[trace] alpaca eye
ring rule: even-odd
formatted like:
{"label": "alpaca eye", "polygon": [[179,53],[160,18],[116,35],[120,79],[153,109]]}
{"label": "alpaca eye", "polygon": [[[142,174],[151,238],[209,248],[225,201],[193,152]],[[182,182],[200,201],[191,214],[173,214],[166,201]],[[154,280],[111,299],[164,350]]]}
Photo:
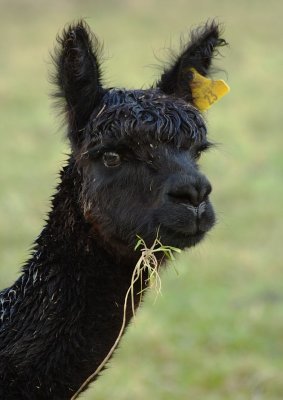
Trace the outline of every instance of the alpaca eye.
{"label": "alpaca eye", "polygon": [[194,158],[197,160],[199,160],[200,156],[201,158],[201,152],[202,154],[201,150],[198,150],[195,154]]}
{"label": "alpaca eye", "polygon": [[198,146],[196,146],[196,147],[193,151],[194,154],[193,155],[194,159],[197,160],[201,157],[202,153],[206,151],[212,147],[212,143],[208,142],[206,142]]}
{"label": "alpaca eye", "polygon": [[107,167],[115,167],[120,165],[121,163],[121,159],[119,154],[114,152],[105,152],[102,157],[104,165]]}

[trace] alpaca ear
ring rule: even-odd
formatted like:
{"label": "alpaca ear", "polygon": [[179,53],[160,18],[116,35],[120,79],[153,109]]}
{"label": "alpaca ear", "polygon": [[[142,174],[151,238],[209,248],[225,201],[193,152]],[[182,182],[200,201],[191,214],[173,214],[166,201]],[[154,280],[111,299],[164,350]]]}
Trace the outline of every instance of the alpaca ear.
{"label": "alpaca ear", "polygon": [[[169,67],[165,69],[157,85],[164,93],[174,95],[183,99],[201,109],[198,105],[200,103],[200,99],[196,99],[195,92],[199,93],[200,85],[207,85],[208,79],[202,78],[209,74],[213,58],[217,52],[217,48],[227,44],[225,40],[220,37],[220,29],[218,24],[214,21],[206,23],[204,26],[198,28],[191,33],[190,41],[180,55],[174,58],[174,62]],[[225,82],[221,81],[214,81],[217,82]]]}
{"label": "alpaca ear", "polygon": [[53,58],[56,70],[53,80],[57,87],[57,91],[53,97],[63,100],[64,108],[69,124],[69,135],[72,142],[79,143],[79,137],[73,137],[73,135],[78,135],[80,130],[85,126],[95,106],[100,102],[103,92],[101,82],[101,76],[100,65],[98,60],[101,49],[97,39],[91,31],[88,25],[83,21],[79,21],[78,23],[68,26],[57,39],[58,45],[56,49]]}

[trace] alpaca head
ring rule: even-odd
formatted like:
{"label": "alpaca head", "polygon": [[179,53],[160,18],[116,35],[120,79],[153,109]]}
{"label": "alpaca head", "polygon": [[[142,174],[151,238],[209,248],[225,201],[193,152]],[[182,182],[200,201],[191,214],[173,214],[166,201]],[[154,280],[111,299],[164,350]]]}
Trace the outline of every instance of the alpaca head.
{"label": "alpaca head", "polygon": [[204,76],[208,74],[213,56],[218,46],[225,44],[224,40],[220,38],[218,26],[213,22],[192,33],[190,44],[185,47],[181,55],[163,73],[160,79],[151,89],[143,90],[106,89],[101,85],[101,66],[99,60],[99,44],[84,22],[80,22],[67,28],[58,40],[59,44],[55,54],[57,97],[63,99],[73,156],[82,177],[81,191],[78,200],[85,219],[92,225],[93,234],[99,236],[106,247],[114,250],[116,255],[132,257],[138,234],[150,245],[158,234],[163,244],[184,248],[192,246],[199,242],[213,225],[215,220],[213,209],[209,199],[211,188],[209,181],[199,170],[197,162],[202,152],[209,148],[204,120],[196,106],[192,88],[192,67]]}

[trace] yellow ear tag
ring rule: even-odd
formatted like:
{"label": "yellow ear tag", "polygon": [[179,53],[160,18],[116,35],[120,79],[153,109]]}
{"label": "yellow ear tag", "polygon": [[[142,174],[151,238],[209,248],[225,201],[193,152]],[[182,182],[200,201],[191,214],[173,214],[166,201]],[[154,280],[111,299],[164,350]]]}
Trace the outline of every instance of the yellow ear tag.
{"label": "yellow ear tag", "polygon": [[204,111],[210,108],[212,104],[219,100],[219,99],[225,95],[230,92],[230,87],[222,80],[212,80],[205,77],[200,74],[193,68],[190,69],[193,74],[193,78],[191,82],[191,87],[194,104],[200,111]]}

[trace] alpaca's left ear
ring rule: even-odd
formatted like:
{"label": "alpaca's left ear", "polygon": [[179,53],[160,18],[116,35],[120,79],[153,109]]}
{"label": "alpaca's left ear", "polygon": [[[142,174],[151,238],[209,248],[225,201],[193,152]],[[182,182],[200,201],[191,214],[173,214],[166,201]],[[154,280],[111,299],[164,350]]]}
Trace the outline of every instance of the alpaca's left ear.
{"label": "alpaca's left ear", "polygon": [[72,142],[76,144],[80,142],[79,132],[84,127],[96,105],[98,105],[103,94],[101,82],[101,74],[99,60],[99,55],[101,48],[96,38],[88,26],[84,21],[80,21],[69,26],[63,31],[62,35],[57,38],[58,46],[55,50],[53,58],[56,70],[53,80],[57,87],[54,97],[64,101],[64,110],[67,115],[67,120],[69,124],[69,135]]}
{"label": "alpaca's left ear", "polygon": [[200,99],[196,99],[195,92],[199,93],[202,84],[207,85],[208,81],[204,77],[209,74],[212,61],[218,47],[226,45],[226,41],[220,37],[220,30],[219,25],[213,21],[199,28],[192,32],[190,41],[186,46],[183,52],[177,57],[175,59],[171,66],[165,70],[156,86],[160,88],[164,93],[174,95],[181,98],[193,104],[198,108],[202,107],[197,105],[201,103]]}

